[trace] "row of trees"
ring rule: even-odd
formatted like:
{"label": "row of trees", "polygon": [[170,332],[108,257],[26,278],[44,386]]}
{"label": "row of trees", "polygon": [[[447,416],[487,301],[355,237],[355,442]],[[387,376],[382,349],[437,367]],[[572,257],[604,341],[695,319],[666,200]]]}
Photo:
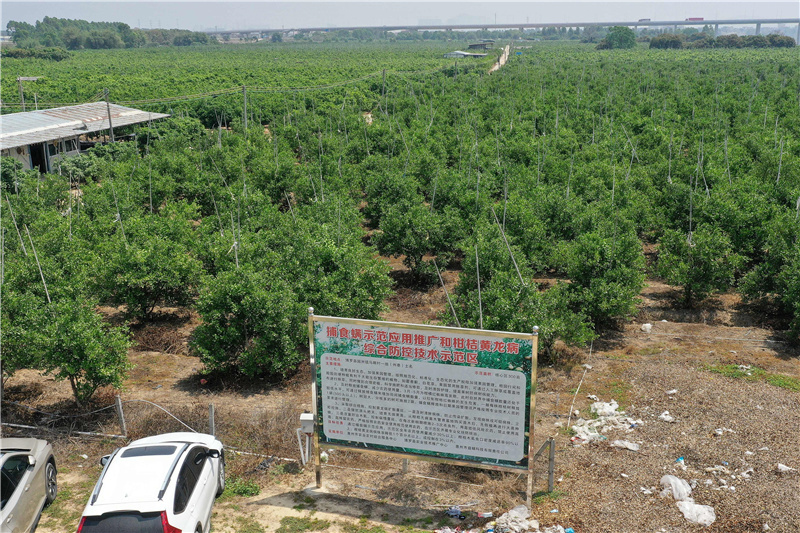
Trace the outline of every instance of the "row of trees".
{"label": "row of trees", "polygon": [[723,35],[715,38],[711,35],[704,34],[700,39],[685,40],[685,35],[665,33],[652,38],[649,43],[650,48],[665,49],[698,48],[765,48],[769,47],[784,48],[793,48],[797,44],[793,38],[777,34],[761,35],[748,35],[740,36],[735,34]]}
{"label": "row of trees", "polygon": [[[695,305],[717,290],[739,289],[745,297],[772,302],[800,332],[800,251],[798,247],[797,200],[800,195],[800,125],[795,108],[800,69],[791,50],[741,50],[712,56],[691,49],[668,55],[642,50],[598,54],[561,46],[557,61],[545,47],[517,57],[489,77],[479,68],[392,75],[324,91],[250,94],[246,130],[241,98],[215,99],[212,105],[226,108],[229,129],[205,129],[197,118],[177,118],[139,131],[138,144],[96,148],[93,154],[63,162],[58,174],[42,181],[19,170],[2,178],[8,194],[2,217],[4,248],[3,321],[4,373],[26,364],[21,343],[5,342],[9,331],[33,344],[31,306],[57,311],[65,300],[122,305],[136,323],[152,320],[159,306],[190,306],[202,316],[191,347],[210,370],[257,376],[282,376],[292,371],[303,357],[305,308],[312,305],[318,313],[376,319],[392,283],[378,254],[403,257],[420,289],[438,282],[437,270],[454,264],[462,270],[443,323],[520,332],[539,324],[545,356],[558,338],[579,345],[634,314],[647,269],[643,246],[658,250],[649,272],[681,287],[683,304]],[[215,127],[207,102],[169,103],[173,115],[201,115]],[[33,303],[7,308],[5,301]]]}
{"label": "row of trees", "polygon": [[6,28],[11,34],[13,40],[20,48],[51,47],[60,47],[70,50],[95,49],[135,48],[151,45],[165,45],[186,46],[194,44],[207,44],[213,41],[206,33],[175,29],[164,30],[160,29],[150,30],[132,29],[128,24],[117,22],[90,22],[83,20],[46,17],[34,24],[9,20]]}

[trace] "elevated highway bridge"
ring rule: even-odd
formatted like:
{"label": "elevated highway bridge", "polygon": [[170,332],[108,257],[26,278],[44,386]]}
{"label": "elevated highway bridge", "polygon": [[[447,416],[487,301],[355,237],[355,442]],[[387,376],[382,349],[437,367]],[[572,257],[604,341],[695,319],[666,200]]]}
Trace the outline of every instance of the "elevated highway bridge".
{"label": "elevated highway bridge", "polygon": [[554,27],[571,27],[575,28],[625,26],[634,28],[645,27],[673,27],[676,31],[678,27],[691,26],[713,26],[717,35],[720,26],[755,26],[756,34],[761,34],[762,25],[791,24],[798,24],[795,39],[800,45],[800,18],[755,18],[753,19],[718,19],[662,21],[650,20],[594,22],[509,23],[491,24],[465,24],[419,25],[365,26],[309,27],[257,29],[242,30],[206,31],[206,33],[220,36],[240,34],[258,33],[262,34],[296,32],[327,32],[331,31],[365,29],[379,31],[444,31],[477,30],[538,29]]}

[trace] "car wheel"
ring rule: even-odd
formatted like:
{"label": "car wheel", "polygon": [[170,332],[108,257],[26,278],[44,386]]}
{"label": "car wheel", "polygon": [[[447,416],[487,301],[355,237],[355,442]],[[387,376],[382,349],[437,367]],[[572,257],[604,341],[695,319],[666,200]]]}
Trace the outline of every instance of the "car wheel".
{"label": "car wheel", "polygon": [[218,486],[216,494],[217,498],[224,492],[226,484],[225,477],[225,462],[224,451],[220,457],[219,467],[218,482]]}
{"label": "car wheel", "polygon": [[46,465],[45,470],[45,481],[46,501],[45,505],[50,505],[56,498],[58,490],[57,483],[57,470],[55,464],[52,460],[49,460]]}
{"label": "car wheel", "polygon": [[196,528],[195,533],[202,533],[202,528],[199,524]]}

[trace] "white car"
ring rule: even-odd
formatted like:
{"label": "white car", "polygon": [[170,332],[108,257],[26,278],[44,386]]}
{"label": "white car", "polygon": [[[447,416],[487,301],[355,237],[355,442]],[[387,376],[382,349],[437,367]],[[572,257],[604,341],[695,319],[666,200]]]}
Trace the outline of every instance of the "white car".
{"label": "white car", "polygon": [[104,468],[85,508],[77,532],[84,533],[205,533],[210,532],[210,518],[215,497],[223,492],[225,485],[225,467],[223,444],[212,435],[185,432],[159,435],[134,441],[100,460]]}
{"label": "white car", "polygon": [[0,438],[0,493],[2,501],[0,503],[0,530],[4,533],[28,533],[35,531],[43,508],[54,500],[57,494],[57,472],[52,447],[47,441],[33,438]]}

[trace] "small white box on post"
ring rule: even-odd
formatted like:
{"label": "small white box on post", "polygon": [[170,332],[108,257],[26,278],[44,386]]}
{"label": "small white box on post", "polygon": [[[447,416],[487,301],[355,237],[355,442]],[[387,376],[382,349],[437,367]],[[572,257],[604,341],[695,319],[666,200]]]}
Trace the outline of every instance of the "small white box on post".
{"label": "small white box on post", "polygon": [[[301,413],[300,418],[301,427],[296,429],[302,464],[305,466],[308,461],[310,448],[311,437],[314,433],[315,427],[314,417],[313,413]],[[305,448],[303,445],[303,440],[305,440]],[[302,438],[304,434],[305,439]]]}
{"label": "small white box on post", "polygon": [[313,434],[314,430],[314,417],[313,413],[302,413],[300,416],[301,427],[301,431],[306,434],[309,435]]}

